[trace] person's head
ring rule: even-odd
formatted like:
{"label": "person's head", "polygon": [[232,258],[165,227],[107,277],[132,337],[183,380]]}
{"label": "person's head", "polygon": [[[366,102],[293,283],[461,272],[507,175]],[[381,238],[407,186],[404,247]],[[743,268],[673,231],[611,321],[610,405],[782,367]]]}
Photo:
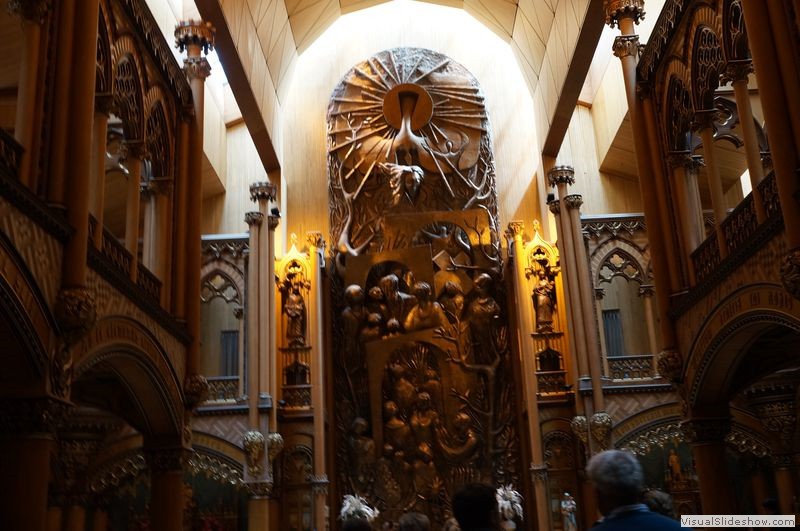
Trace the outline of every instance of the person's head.
{"label": "person's head", "polygon": [[466,531],[486,529],[493,530],[497,528],[499,516],[495,489],[489,485],[481,484],[468,484],[457,491],[453,496],[452,505],[453,513],[462,531]]}
{"label": "person's head", "polygon": [[658,489],[648,489],[642,496],[643,503],[649,507],[651,511],[661,514],[670,518],[675,518],[672,500],[672,497],[667,493]]}
{"label": "person's head", "polygon": [[431,287],[427,282],[420,281],[415,283],[413,287],[413,294],[417,299],[419,301],[428,301],[432,298]]}
{"label": "person's head", "polygon": [[779,505],[777,499],[771,497],[763,500],[762,506],[767,514],[772,515],[776,515],[780,513],[779,509]]}
{"label": "person's head", "polygon": [[345,293],[345,299],[348,305],[352,307],[355,306],[359,306],[363,303],[364,299],[364,295],[363,290],[360,286],[356,284],[352,284],[346,288]]}
{"label": "person's head", "polygon": [[416,512],[409,512],[402,516],[399,521],[399,531],[430,531],[430,523],[429,519],[426,515]]}
{"label": "person's head", "polygon": [[342,531],[372,531],[372,527],[370,523],[367,519],[363,518],[352,518],[344,521],[342,527]]}
{"label": "person's head", "polygon": [[643,470],[637,459],[632,453],[616,450],[609,450],[597,454],[591,458],[586,468],[587,475],[595,487],[597,493],[600,512],[605,515],[615,508],[620,506],[634,504],[639,501],[644,481]]}

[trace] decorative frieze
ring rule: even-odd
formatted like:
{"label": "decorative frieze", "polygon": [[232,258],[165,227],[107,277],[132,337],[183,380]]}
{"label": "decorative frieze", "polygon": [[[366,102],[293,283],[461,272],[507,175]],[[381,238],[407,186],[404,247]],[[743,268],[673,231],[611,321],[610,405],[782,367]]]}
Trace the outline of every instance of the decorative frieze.
{"label": "decorative frieze", "polygon": [[23,436],[33,434],[55,434],[60,423],[69,408],[67,403],[51,398],[32,398],[28,399],[8,399],[0,400],[0,436]]}

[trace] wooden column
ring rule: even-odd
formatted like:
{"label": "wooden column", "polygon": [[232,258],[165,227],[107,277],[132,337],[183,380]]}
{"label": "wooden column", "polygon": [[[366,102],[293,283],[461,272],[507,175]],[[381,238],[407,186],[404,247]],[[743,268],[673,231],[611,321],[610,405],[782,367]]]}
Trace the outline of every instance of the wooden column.
{"label": "wooden column", "polygon": [[175,236],[173,244],[173,254],[174,258],[172,271],[174,280],[172,287],[173,292],[172,301],[172,309],[175,316],[179,319],[185,319],[186,285],[185,271],[186,263],[186,248],[187,200],[189,173],[189,137],[190,127],[188,121],[182,119],[180,123],[179,146],[179,167],[175,195]]}
{"label": "wooden column", "polygon": [[96,507],[92,516],[92,522],[91,531],[107,531],[108,527],[108,513],[106,509],[100,507]]}
{"label": "wooden column", "polygon": [[[631,124],[633,131],[635,154],[645,215],[648,227],[648,234],[665,235],[665,224],[662,218],[659,202],[668,198],[659,199],[657,192],[658,188],[652,173],[653,165],[650,156],[650,148],[647,129],[636,93],[636,65],[639,41],[633,27],[644,15],[644,0],[625,0],[607,4],[606,21],[612,28],[618,24],[622,35],[616,37],[613,48],[615,54],[621,61]],[[662,350],[673,350],[677,343],[674,330],[668,315],[671,294],[668,255],[669,249],[664,238],[651,237],[649,241],[651,248],[651,255],[661,328]]]}
{"label": "wooden column", "polygon": [[266,231],[268,235],[266,252],[267,264],[266,262],[265,281],[267,289],[268,318],[266,323],[269,333],[270,340],[267,346],[267,356],[266,360],[268,371],[266,382],[267,386],[266,390],[273,402],[269,415],[270,432],[278,432],[277,417],[277,406],[276,402],[279,391],[279,381],[277,345],[277,313],[275,309],[277,304],[275,274],[275,230],[278,226],[280,217],[276,215],[268,215]]}
{"label": "wooden column", "polygon": [[610,371],[608,361],[608,353],[603,326],[603,316],[602,301],[606,292],[603,288],[595,287],[594,291],[596,319],[599,327],[598,333],[600,344],[600,350],[602,361],[603,375],[610,377]]}
{"label": "wooden column", "polygon": [[254,430],[260,430],[258,407],[259,401],[259,343],[260,311],[258,298],[259,274],[259,231],[262,230],[263,216],[260,212],[248,212],[245,216],[245,221],[249,227],[249,248],[247,268],[246,306],[247,330],[247,392],[249,408],[248,421],[249,427]]}
{"label": "wooden column", "polygon": [[[58,14],[58,25],[57,48],[58,58],[55,69],[53,97],[51,134],[49,160],[49,173],[47,187],[47,196],[48,202],[55,206],[63,207],[65,188],[65,172],[67,167],[68,143],[71,128],[70,119],[70,85],[73,72],[72,56],[74,57],[73,45],[76,5],[77,0],[62,0]],[[96,50],[91,57],[96,56]]]}
{"label": "wooden column", "polygon": [[683,422],[683,428],[687,441],[691,446],[699,482],[702,509],[704,514],[737,514],[735,507],[735,495],[728,472],[726,458],[726,445],[725,438],[730,429],[730,418],[692,418]]}
{"label": "wooden column", "polygon": [[549,493],[547,486],[547,467],[544,456],[537,399],[538,385],[533,341],[527,332],[534,324],[533,308],[527,289],[525,250],[522,237],[524,228],[522,221],[508,223],[506,234],[513,251],[514,281],[514,295],[517,318],[524,387],[524,398],[526,407],[528,424],[528,437],[531,450],[531,481],[534,489],[537,530],[544,531],[550,529]]}
{"label": "wooden column", "polygon": [[52,9],[52,3],[47,0],[14,0],[7,3],[11,13],[18,13],[22,18],[23,40],[21,48],[19,83],[17,89],[17,102],[14,135],[18,143],[24,148],[19,165],[19,179],[25,186],[30,186],[32,180],[32,160],[34,153],[34,145],[38,137],[37,126],[42,118],[37,115],[37,100],[44,74],[40,60],[40,51],[44,43],[42,29]]}
{"label": "wooden column", "polygon": [[652,300],[654,293],[654,287],[651,285],[640,285],[639,292],[639,296],[643,299],[645,310],[645,317],[647,325],[649,347],[653,357],[653,376],[657,375],[656,353],[658,353],[657,339],[656,334],[655,319],[653,309]]}
{"label": "wooden column", "polygon": [[176,44],[180,51],[186,51],[188,56],[184,60],[184,70],[191,88],[194,107],[194,118],[189,127],[189,179],[186,197],[186,264],[185,308],[187,328],[192,340],[187,348],[186,371],[184,385],[187,402],[190,408],[202,401],[207,393],[208,385],[203,376],[199,374],[200,340],[200,291],[202,205],[202,176],[205,79],[210,75],[210,66],[206,58],[201,55],[212,50],[214,45],[215,30],[211,24],[203,21],[182,21],[175,28]]}
{"label": "wooden column", "polygon": [[766,219],[766,215],[762,196],[758,184],[764,179],[763,165],[761,159],[761,152],[756,130],[748,88],[749,75],[753,72],[752,60],[728,61],[725,77],[730,80],[733,88],[740,122],[753,198],[758,224],[763,223]]}
{"label": "wooden column", "polygon": [[714,150],[714,125],[717,115],[717,110],[704,110],[695,112],[695,121],[702,139],[704,163],[706,170],[711,196],[712,206],[715,218],[715,229],[720,255],[723,260],[728,254],[728,248],[722,225],[727,215],[727,211],[724,198],[724,193]]}
{"label": "wooden column", "polygon": [[586,342],[586,349],[592,385],[593,411],[598,412],[604,411],[605,407],[601,378],[601,360],[598,341],[598,331],[593,304],[594,287],[591,276],[582,231],[580,216],[580,208],[582,204],[582,197],[576,194],[566,196],[565,200],[571,220],[570,224],[573,232],[572,244],[574,248],[573,253],[577,267],[579,299],[582,318],[581,324],[585,328]]}
{"label": "wooden column", "polygon": [[184,448],[164,448],[166,449],[146,450],[146,455],[150,471],[150,520],[153,531],[183,531],[184,494],[183,479],[183,462],[186,457]]}
{"label": "wooden column", "polygon": [[135,285],[137,279],[139,246],[139,224],[142,187],[141,178],[142,160],[145,156],[143,150],[143,142],[139,141],[132,142],[126,141],[124,145],[125,155],[125,164],[128,171],[126,188],[127,192],[126,205],[125,247],[131,255],[130,276]]}
{"label": "wooden column", "polygon": [[106,178],[105,167],[107,155],[107,127],[112,101],[111,95],[95,95],[95,109],[93,129],[92,156],[93,161],[90,188],[90,212],[96,220],[96,228],[93,239],[93,244],[97,250],[102,249],[104,214],[105,184]]}
{"label": "wooden column", "polygon": [[312,489],[314,509],[313,515],[314,527],[320,530],[327,529],[328,493],[328,483],[326,459],[325,416],[325,377],[324,373],[325,357],[323,328],[324,324],[322,313],[323,297],[322,269],[324,265],[324,249],[325,243],[320,232],[307,232],[310,279],[310,300],[307,306],[308,318],[308,334],[311,346],[311,403],[314,414],[313,419],[314,444]]}
{"label": "wooden column", "polygon": [[787,113],[790,98],[796,99],[797,95],[786,88],[780,69],[776,42],[772,31],[770,17],[762,0],[743,0],[742,4],[746,27],[759,29],[748,33],[748,40],[752,54],[763,108],[767,126],[776,180],[784,221],[786,242],[788,250],[781,269],[781,275],[785,288],[796,298],[800,298],[800,281],[794,279],[800,278],[800,209],[795,198],[800,196],[800,182],[797,178],[798,158],[797,146],[800,141],[800,131],[793,131],[791,113]]}
{"label": "wooden column", "polygon": [[244,360],[245,356],[245,330],[244,307],[237,305],[234,309],[234,315],[237,320],[238,326],[238,368],[237,372],[238,376],[238,384],[237,397],[242,397],[245,395],[244,390],[244,382],[246,373]]}
{"label": "wooden column", "polygon": [[696,276],[692,254],[705,238],[703,214],[697,182],[697,169],[701,164],[699,157],[693,156],[687,151],[669,153],[667,160],[672,172],[675,193],[674,198],[680,213],[679,223],[681,232],[681,240],[683,244],[684,259],[687,266],[689,285],[696,285]]}

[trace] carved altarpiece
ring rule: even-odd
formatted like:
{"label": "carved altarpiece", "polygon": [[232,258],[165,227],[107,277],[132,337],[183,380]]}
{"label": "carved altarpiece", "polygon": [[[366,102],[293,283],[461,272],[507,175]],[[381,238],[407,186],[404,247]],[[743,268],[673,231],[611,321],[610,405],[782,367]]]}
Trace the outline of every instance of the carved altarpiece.
{"label": "carved altarpiece", "polygon": [[333,332],[332,372],[333,376],[336,487],[332,499],[335,504],[348,492],[362,495],[381,510],[381,519],[397,519],[403,512],[416,509],[429,515],[436,530],[451,513],[449,501],[458,486],[475,481],[523,486],[516,396],[503,286],[489,122],[482,92],[475,78],[459,64],[438,53],[413,47],[383,51],[350,69],[333,92],[328,111],[328,168],[334,272],[331,279]]}

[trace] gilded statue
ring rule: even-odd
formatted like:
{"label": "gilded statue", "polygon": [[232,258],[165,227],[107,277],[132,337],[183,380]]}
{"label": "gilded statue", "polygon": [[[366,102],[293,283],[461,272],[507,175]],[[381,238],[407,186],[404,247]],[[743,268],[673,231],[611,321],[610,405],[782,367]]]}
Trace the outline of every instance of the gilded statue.
{"label": "gilded statue", "polygon": [[537,275],[538,279],[533,290],[533,298],[536,315],[536,330],[538,333],[553,332],[553,315],[556,301],[555,292],[555,282],[549,278],[544,268],[538,270]]}

